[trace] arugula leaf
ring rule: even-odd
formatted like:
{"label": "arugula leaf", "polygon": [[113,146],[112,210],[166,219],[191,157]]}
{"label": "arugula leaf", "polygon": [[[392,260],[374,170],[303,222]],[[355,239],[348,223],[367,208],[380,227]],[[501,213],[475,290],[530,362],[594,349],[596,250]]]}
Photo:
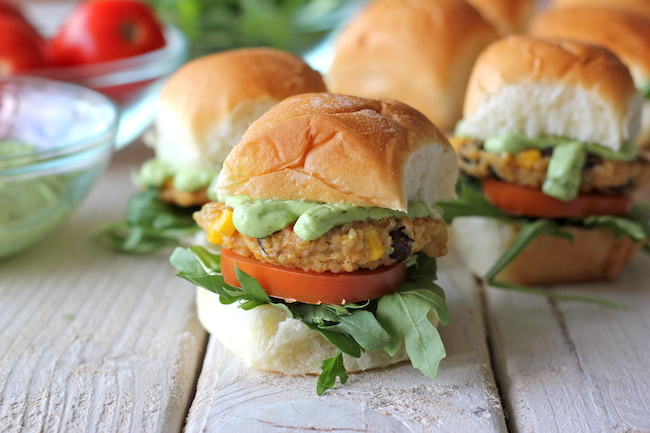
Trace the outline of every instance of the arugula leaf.
{"label": "arugula leaf", "polygon": [[[383,297],[379,301],[377,311],[378,318],[385,327],[390,330],[391,335],[399,335],[403,336],[407,354],[411,360],[413,366],[432,379],[436,378],[440,361],[447,355],[440,336],[435,326],[432,325],[427,316],[431,306],[425,303],[420,302],[417,297],[405,295],[399,290]],[[397,345],[394,339],[387,350],[391,356],[395,354],[401,345]]]}
{"label": "arugula leaf", "polygon": [[317,395],[320,396],[328,389],[335,387],[336,377],[339,377],[341,384],[346,383],[348,376],[344,365],[342,353],[340,350],[335,357],[327,359],[322,362],[322,372],[317,381]]}
{"label": "arugula leaf", "polygon": [[95,236],[105,244],[117,250],[130,253],[143,254],[151,253],[166,248],[179,245],[182,239],[191,236],[200,230],[192,218],[195,208],[184,208],[163,202],[155,189],[149,189],[131,197],[128,203],[125,220],[104,224]]}
{"label": "arugula leaf", "polygon": [[240,304],[241,309],[248,310],[260,305],[271,303],[271,299],[266,293],[261,286],[255,279],[239,269],[235,263],[235,271],[237,279],[242,284],[243,297],[248,300]]}
{"label": "arugula leaf", "polygon": [[471,179],[464,177],[458,179],[457,188],[457,198],[451,201],[435,203],[442,210],[444,219],[447,223],[451,223],[456,217],[473,216],[481,216],[490,218],[511,219],[511,216],[485,199],[479,185]]}
{"label": "arugula leaf", "polygon": [[175,275],[180,277],[196,285],[212,292],[220,296],[220,302],[224,304],[231,304],[240,300],[245,296],[244,292],[225,283],[222,276],[206,272],[204,267],[198,257],[194,254],[193,250],[199,249],[203,249],[202,256],[207,256],[212,255],[201,247],[193,247],[193,249],[176,248],[170,258],[170,262],[174,268],[178,271]]}
{"label": "arugula leaf", "polygon": [[342,352],[355,358],[359,358],[361,356],[362,348],[352,337],[346,334],[343,334],[337,331],[332,331],[320,328],[318,326],[311,324],[306,324],[309,328],[318,332]]}
{"label": "arugula leaf", "polygon": [[349,315],[337,316],[338,324],[323,327],[327,330],[338,330],[351,335],[358,344],[365,350],[381,350],[390,340],[390,336],[377,320],[375,316],[372,312],[364,310],[355,310]]}

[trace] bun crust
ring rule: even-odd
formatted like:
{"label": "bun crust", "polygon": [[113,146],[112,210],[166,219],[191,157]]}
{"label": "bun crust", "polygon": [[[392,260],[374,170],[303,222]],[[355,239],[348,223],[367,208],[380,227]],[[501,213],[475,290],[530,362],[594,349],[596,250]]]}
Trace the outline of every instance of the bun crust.
{"label": "bun crust", "polygon": [[[521,254],[498,275],[497,279],[501,281],[526,285],[541,285],[606,280],[612,280],[617,276],[635,252],[643,246],[643,242],[636,242],[625,236],[617,238],[608,229],[591,229],[567,228],[573,237],[573,242],[560,238],[547,235],[541,235],[531,242]],[[455,219],[451,227],[450,244],[474,274],[484,277],[495,262],[511,244],[518,232],[518,228],[514,225],[497,220],[479,217],[465,217]]]}
{"label": "bun crust", "polygon": [[[290,318],[278,308],[268,305],[259,306],[249,310],[239,309],[236,304],[225,305],[220,303],[218,295],[198,287],[196,300],[198,316],[202,326],[228,349],[238,355],[248,367],[292,375],[320,374],[322,360],[336,356],[338,350],[316,331],[310,329],[299,320]],[[352,372],[388,366],[408,359],[403,346],[392,358],[384,351],[364,351],[359,359],[344,354],[344,364],[348,372]]]}
{"label": "bun crust", "polygon": [[230,150],[240,139],[248,125],[282,99],[298,93],[327,91],[320,74],[308,66],[301,58],[283,51],[267,48],[247,48],[221,52],[205,56],[189,62],[172,75],[162,90],[159,98],[156,125],[155,149],[157,156],[180,165],[203,165],[223,162]]}
{"label": "bun crust", "polygon": [[603,7],[627,11],[650,19],[650,2],[647,0],[553,0],[552,4],[553,8],[567,8],[587,6],[594,7]]}
{"label": "bun crust", "polygon": [[420,201],[430,206],[438,201],[453,199],[457,174],[455,152],[445,137],[424,115],[407,105],[394,100],[377,100],[327,93],[295,95],[284,100],[251,125],[241,141],[227,157],[217,182],[217,193],[222,196],[246,196],[258,199],[301,200],[335,203],[343,202],[364,206],[375,206],[405,211],[408,201]]}
{"label": "bun crust", "polygon": [[341,32],[335,44],[334,57],[326,78],[330,91],[372,98],[390,98],[405,102],[423,113],[441,129],[452,130],[456,122],[461,116],[465,89],[473,63],[480,52],[486,45],[498,38],[498,32],[471,6],[462,0],[378,0],[373,2]]}
{"label": "bun crust", "polygon": [[547,40],[517,35],[511,35],[492,44],[480,55],[473,70],[468,86],[464,109],[464,117],[457,130],[460,135],[466,135],[483,139],[510,133],[520,133],[532,137],[544,135],[571,137],[581,141],[598,143],[617,151],[625,141],[634,139],[638,132],[642,99],[636,90],[628,69],[611,51],[598,46],[569,40]]}
{"label": "bun crust", "polygon": [[[611,50],[627,65],[634,80],[636,87],[640,89],[650,83],[650,19],[625,11],[606,8],[588,7],[577,7],[574,8],[551,10],[538,14],[532,22],[530,28],[530,33],[535,36],[546,37],[566,38],[580,40],[601,45]],[[650,146],[650,102],[645,101],[641,129],[637,141],[639,146]]]}
{"label": "bun crust", "polygon": [[485,19],[495,27],[501,35],[507,35],[513,33],[524,33],[530,20],[533,15],[535,4],[535,0],[466,0],[483,15]]}

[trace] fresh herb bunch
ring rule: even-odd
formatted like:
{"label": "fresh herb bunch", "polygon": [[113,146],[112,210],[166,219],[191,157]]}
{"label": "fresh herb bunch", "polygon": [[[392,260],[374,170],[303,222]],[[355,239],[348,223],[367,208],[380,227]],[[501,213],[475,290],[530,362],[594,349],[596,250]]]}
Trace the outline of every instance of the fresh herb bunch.
{"label": "fresh herb bunch", "polygon": [[122,221],[108,223],[100,228],[97,237],[106,244],[113,248],[124,252],[145,254],[166,248],[180,245],[183,238],[187,238],[198,232],[200,229],[193,219],[192,214],[197,208],[185,208],[166,203],[160,199],[158,191],[152,188],[132,196],[127,206],[126,219]]}
{"label": "fresh herb bunch", "polygon": [[323,361],[321,373],[317,382],[317,395],[335,386],[336,378],[345,384],[347,377],[342,353],[358,358],[364,350],[384,350],[391,356],[395,355],[403,343],[413,365],[429,378],[436,379],[439,364],[446,354],[441,338],[436,328],[428,319],[428,313],[432,310],[443,327],[449,323],[449,314],[444,292],[434,281],[436,277],[436,260],[420,255],[409,263],[407,279],[396,291],[388,295],[361,303],[349,303],[342,305],[317,305],[298,302],[287,303],[282,300],[270,298],[255,279],[236,268],[236,275],[243,288],[235,288],[225,283],[220,273],[220,255],[213,254],[198,245],[188,249],[176,248],[169,261],[179,271],[176,275],[196,285],[219,295],[221,304],[239,303],[238,307],[247,310],[263,305],[269,304],[281,309],[291,318],[299,319],[311,329],[317,331],[339,350],[336,356]]}
{"label": "fresh herb bunch", "polygon": [[268,46],[301,54],[312,48],[331,31],[341,24],[354,8],[363,2],[359,0],[348,1],[344,0],[147,0],[154,8],[162,19],[179,27],[189,37],[192,57],[234,48],[254,46]]}
{"label": "fresh herb bunch", "polygon": [[636,204],[630,213],[624,216],[614,216],[610,215],[592,216],[583,219],[575,218],[570,218],[559,220],[536,218],[517,217],[510,215],[488,201],[481,191],[480,181],[463,175],[459,180],[457,187],[457,200],[437,204],[443,211],[445,220],[450,224],[456,217],[464,217],[475,216],[498,219],[519,226],[519,233],[513,242],[492,267],[485,276],[486,282],[491,286],[529,293],[534,293],[561,299],[588,301],[616,307],[621,305],[591,297],[567,295],[520,285],[503,282],[497,279],[500,272],[509,264],[538,236],[543,234],[572,240],[571,234],[562,227],[593,228],[604,228],[612,231],[616,237],[627,236],[637,242],[646,240],[643,250],[650,253],[650,225],[648,221],[648,210]]}

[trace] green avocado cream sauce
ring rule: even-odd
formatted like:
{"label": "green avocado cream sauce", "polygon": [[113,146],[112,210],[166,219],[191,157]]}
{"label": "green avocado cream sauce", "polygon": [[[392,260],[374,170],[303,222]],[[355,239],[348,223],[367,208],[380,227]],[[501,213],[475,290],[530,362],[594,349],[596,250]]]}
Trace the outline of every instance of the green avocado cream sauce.
{"label": "green avocado cream sauce", "polygon": [[344,203],[335,204],[300,201],[257,200],[241,196],[236,197],[218,197],[218,201],[222,202],[233,209],[233,223],[236,229],[241,233],[248,236],[259,238],[265,237],[294,223],[294,231],[298,237],[307,241],[313,240],[321,236],[335,226],[359,220],[373,219],[377,220],[389,217],[400,217],[407,216],[411,218],[430,217],[439,218],[441,214],[438,209],[429,210],[424,203],[409,203],[408,212],[402,212],[380,207],[362,207]]}
{"label": "green avocado cream sauce", "polygon": [[546,179],[541,190],[548,195],[564,201],[569,201],[575,198],[578,194],[583,166],[588,153],[595,154],[605,159],[620,161],[630,161],[636,158],[639,152],[637,146],[631,142],[624,143],[621,149],[617,152],[597,144],[587,143],[560,137],[545,137],[533,139],[516,134],[509,134],[499,137],[488,138],[484,143],[484,150],[496,154],[504,152],[514,154],[531,149],[541,150],[553,147],[554,150],[549,162]]}
{"label": "green avocado cream sauce", "polygon": [[189,192],[195,191],[201,188],[208,187],[215,181],[220,171],[221,167],[191,167],[187,166],[183,167],[178,167],[167,161],[157,158],[152,158],[143,163],[138,174],[138,183],[147,187],[151,187],[160,188],[168,179],[172,179],[173,185],[178,191]]}
{"label": "green avocado cream sauce", "polygon": [[76,182],[84,182],[83,174],[77,173],[64,173],[41,176],[24,176],[17,173],[22,173],[22,168],[32,163],[34,147],[20,142],[6,140],[0,142],[0,171],[9,174],[7,180],[0,181],[0,258],[8,257],[34,244],[61,222],[74,209]]}

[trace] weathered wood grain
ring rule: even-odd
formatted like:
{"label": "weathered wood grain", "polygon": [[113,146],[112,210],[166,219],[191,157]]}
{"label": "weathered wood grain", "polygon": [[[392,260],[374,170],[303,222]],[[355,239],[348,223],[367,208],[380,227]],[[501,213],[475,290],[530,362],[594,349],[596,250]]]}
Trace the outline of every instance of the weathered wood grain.
{"label": "weathered wood grain", "polygon": [[133,256],[116,253],[100,246],[91,237],[100,223],[123,217],[125,201],[134,190],[128,174],[147,153],[135,144],[119,153],[114,163],[82,206],[67,223],[34,249],[0,264],[0,431],[7,432],[158,432],[180,431],[192,396],[204,350],[206,335],[196,320],[192,291],[179,290],[179,281],[168,262],[168,253],[151,256]]}
{"label": "weathered wood grain", "polygon": [[452,314],[452,323],[441,331],[449,355],[443,360],[437,380],[433,381],[425,377],[408,363],[403,363],[387,369],[351,374],[347,383],[330,390],[320,397],[315,394],[316,376],[293,377],[247,369],[240,360],[216,341],[210,341],[195,399],[190,411],[186,432],[275,431],[400,432],[458,432],[462,431],[491,432],[505,432],[505,424],[498,395],[493,380],[486,343],[481,304],[473,281],[452,257],[441,262],[440,283],[446,290]]}
{"label": "weathered wood grain", "polygon": [[518,432],[650,432],[650,356],[650,257],[638,254],[615,282],[608,283],[582,284],[559,287],[555,290],[587,294],[622,303],[627,309],[621,310],[578,302],[557,301],[537,296],[512,293],[493,288],[487,288],[490,336],[497,378],[512,430]]}

